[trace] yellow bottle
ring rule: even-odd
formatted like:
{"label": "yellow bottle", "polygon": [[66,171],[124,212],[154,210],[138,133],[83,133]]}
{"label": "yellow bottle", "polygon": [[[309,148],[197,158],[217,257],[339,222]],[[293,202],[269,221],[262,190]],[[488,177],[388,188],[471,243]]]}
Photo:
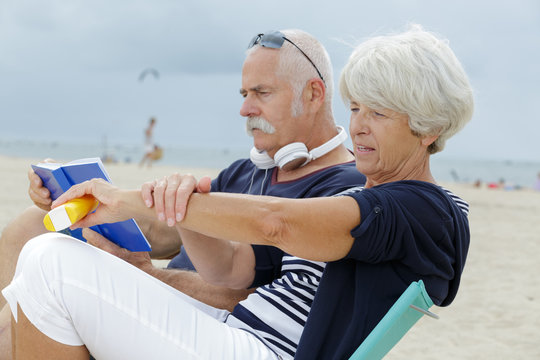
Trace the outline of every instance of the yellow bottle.
{"label": "yellow bottle", "polygon": [[73,199],[49,211],[43,220],[43,222],[47,230],[52,231],[60,231],[67,228],[81,219],[89,213],[96,209],[99,203],[92,195],[86,195],[80,198]]}

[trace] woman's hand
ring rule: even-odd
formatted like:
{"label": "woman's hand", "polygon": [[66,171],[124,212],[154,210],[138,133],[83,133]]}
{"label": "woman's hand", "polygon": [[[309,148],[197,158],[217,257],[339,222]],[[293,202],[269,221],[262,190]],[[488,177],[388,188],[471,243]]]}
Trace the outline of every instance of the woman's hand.
{"label": "woman's hand", "polygon": [[82,228],[105,223],[112,223],[126,220],[134,216],[129,216],[128,211],[122,206],[123,204],[121,197],[122,191],[108,182],[102,179],[93,179],[73,186],[67,191],[55,200],[52,204],[52,209],[70,200],[81,197],[88,194],[92,195],[99,203],[98,207],[95,212],[89,214],[72,226],[72,228]]}
{"label": "woman's hand", "polygon": [[178,222],[182,221],[187,211],[187,204],[192,193],[196,192],[205,193],[210,192],[211,180],[209,177],[203,177],[198,183],[195,177],[190,174],[184,175],[176,173],[175,174],[143,184],[141,191],[141,196],[147,207],[154,206],[158,220],[162,221],[166,221],[168,226],[173,226]]}

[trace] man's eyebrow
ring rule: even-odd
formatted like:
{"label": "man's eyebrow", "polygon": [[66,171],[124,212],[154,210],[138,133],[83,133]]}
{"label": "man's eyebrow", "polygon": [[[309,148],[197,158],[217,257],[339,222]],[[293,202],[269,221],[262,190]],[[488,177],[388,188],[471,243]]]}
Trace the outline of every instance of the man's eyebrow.
{"label": "man's eyebrow", "polygon": [[271,91],[276,89],[266,85],[257,85],[247,90],[243,88],[240,89],[240,94],[244,95],[245,94],[249,91],[257,92],[266,91]]}

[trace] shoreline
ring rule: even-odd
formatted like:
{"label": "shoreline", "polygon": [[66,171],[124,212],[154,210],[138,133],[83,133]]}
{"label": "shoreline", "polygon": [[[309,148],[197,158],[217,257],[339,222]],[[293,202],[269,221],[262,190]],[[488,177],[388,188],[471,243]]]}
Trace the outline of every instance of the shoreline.
{"label": "shoreline", "polygon": [[[529,189],[506,191],[502,189],[476,188],[471,184],[444,182],[440,184],[470,203],[470,214],[471,244],[459,291],[455,300],[447,309],[434,306],[431,310],[440,316],[440,321],[423,317],[387,355],[386,360],[411,358],[424,360],[436,358],[441,359],[523,359],[540,358],[540,349],[538,345],[540,325],[540,280],[536,273],[540,268],[540,220],[540,192]],[[28,183],[27,174],[31,164],[41,160],[0,155],[0,176],[3,185],[0,190],[0,232],[11,219],[32,203],[27,194]],[[115,185],[125,188],[138,188],[142,183],[175,172],[189,172],[198,178],[204,175],[216,176],[220,170],[208,168],[188,168],[158,164],[150,168],[139,168],[137,164],[104,164]]]}
{"label": "shoreline", "polygon": [[[480,159],[472,157],[447,157],[447,154],[442,153],[433,155],[431,162],[431,170],[437,181],[467,183],[473,183],[480,181],[483,186],[494,185],[502,185],[511,190],[515,190],[523,188],[532,188],[536,182],[540,171],[540,161],[535,161],[523,159]],[[143,147],[137,143],[121,143],[106,145],[100,143],[44,141],[30,140],[7,140],[0,137],[0,154],[10,157],[41,158],[41,153],[58,160],[71,160],[80,158],[100,156],[103,158],[108,157],[119,163],[137,163],[143,156]],[[226,167],[239,158],[247,158],[252,144],[247,143],[226,146],[210,147],[203,145],[163,145],[164,152],[159,164],[164,166],[181,167],[204,167],[221,169]]]}

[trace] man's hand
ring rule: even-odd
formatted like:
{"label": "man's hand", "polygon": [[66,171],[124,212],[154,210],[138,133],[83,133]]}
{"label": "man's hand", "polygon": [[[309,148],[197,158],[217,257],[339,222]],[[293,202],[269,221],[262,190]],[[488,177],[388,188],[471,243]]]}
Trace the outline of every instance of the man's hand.
{"label": "man's hand", "polygon": [[150,207],[154,206],[158,220],[163,221],[167,221],[167,226],[173,226],[184,218],[187,210],[187,204],[192,193],[197,192],[205,193],[210,192],[211,184],[211,179],[208,177],[204,177],[198,182],[191,174],[183,175],[177,173],[142,185],[141,191],[141,195],[146,206]]}
{"label": "man's hand", "polygon": [[93,179],[73,186],[67,191],[55,200],[52,204],[52,209],[70,200],[81,197],[88,194],[93,196],[99,203],[98,207],[95,212],[89,214],[72,226],[74,228],[86,228],[94,225],[106,223],[112,223],[126,220],[132,217],[126,214],[126,210],[122,208],[120,196],[122,191],[103,179]]}
{"label": "man's hand", "polygon": [[[52,199],[51,199],[49,190],[45,187],[43,185],[41,178],[30,168],[28,172],[29,186],[28,193],[30,197],[34,204],[45,211],[49,211],[51,208]],[[50,159],[46,159],[42,162],[51,163],[56,161]]]}
{"label": "man's hand", "polygon": [[83,231],[83,236],[87,241],[88,243],[109,253],[123,260],[148,273],[150,273],[153,268],[152,262],[148,252],[132,252],[126,249],[120,247],[115,244],[91,229],[85,228]]}

